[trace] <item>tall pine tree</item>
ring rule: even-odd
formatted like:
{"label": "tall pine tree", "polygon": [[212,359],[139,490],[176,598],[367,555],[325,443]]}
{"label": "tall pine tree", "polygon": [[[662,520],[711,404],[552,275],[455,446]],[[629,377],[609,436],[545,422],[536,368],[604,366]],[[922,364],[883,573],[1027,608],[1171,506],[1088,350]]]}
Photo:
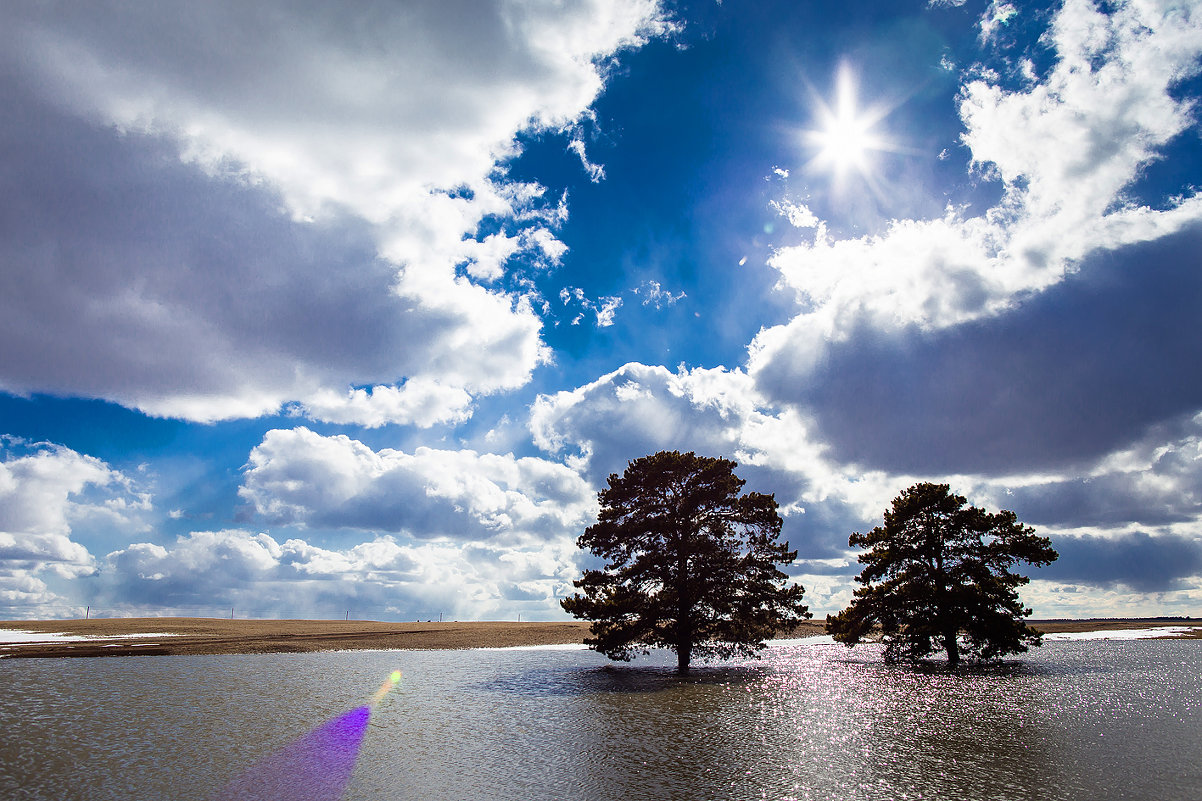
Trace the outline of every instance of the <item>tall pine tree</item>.
{"label": "tall pine tree", "polygon": [[661,452],[632,461],[622,475],[610,474],[607,488],[599,492],[600,518],[579,537],[577,545],[606,560],[604,569],[586,571],[574,584],[581,592],[561,601],[564,609],[576,617],[593,621],[587,645],[613,659],[625,661],[653,647],[671,648],[677,655],[678,673],[687,674],[692,659],[752,655],[779,630],[790,628],[810,615],[802,601],[804,588],[789,581],[777,566],[790,564],[797,555],[779,540],[782,525],[773,496],[753,492],[739,495],[745,482],[734,474],[735,462],[674,452]]}

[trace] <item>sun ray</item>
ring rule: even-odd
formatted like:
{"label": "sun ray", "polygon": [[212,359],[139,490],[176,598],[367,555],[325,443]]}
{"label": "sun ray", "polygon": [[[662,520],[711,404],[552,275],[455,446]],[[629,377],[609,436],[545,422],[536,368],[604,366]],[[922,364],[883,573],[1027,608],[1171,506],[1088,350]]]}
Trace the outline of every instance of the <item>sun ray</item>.
{"label": "sun ray", "polygon": [[843,63],[838,70],[833,97],[828,101],[815,96],[814,128],[804,132],[804,139],[814,154],[806,165],[832,174],[837,189],[843,185],[851,174],[855,173],[871,185],[875,184],[875,156],[882,152],[894,152],[899,149],[876,127],[892,109],[882,105],[865,106],[860,103],[855,76],[849,65]]}

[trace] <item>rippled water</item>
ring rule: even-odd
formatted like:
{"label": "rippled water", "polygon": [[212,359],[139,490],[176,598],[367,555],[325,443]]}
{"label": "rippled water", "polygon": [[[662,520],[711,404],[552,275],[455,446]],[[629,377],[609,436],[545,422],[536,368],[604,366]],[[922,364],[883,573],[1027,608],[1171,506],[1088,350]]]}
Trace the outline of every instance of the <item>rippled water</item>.
{"label": "rippled water", "polygon": [[373,712],[346,799],[879,799],[1200,799],[1202,790],[1202,641],[1102,642],[1050,642],[1020,662],[954,674],[883,666],[877,648],[804,645],[769,649],[762,660],[699,669],[689,680],[677,680],[666,657],[613,667],[595,653],[570,649],[437,652],[350,652],[296,655],[0,660],[0,797],[15,799],[188,799],[209,797],[253,764],[340,713],[365,703],[392,669],[404,670],[404,682]]}

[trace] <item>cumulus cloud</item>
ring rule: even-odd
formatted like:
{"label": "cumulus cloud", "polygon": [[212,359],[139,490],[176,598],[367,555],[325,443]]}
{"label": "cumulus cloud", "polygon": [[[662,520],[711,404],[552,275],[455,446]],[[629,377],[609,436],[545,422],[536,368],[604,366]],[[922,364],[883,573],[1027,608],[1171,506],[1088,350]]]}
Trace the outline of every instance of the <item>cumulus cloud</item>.
{"label": "cumulus cloud", "polygon": [[[632,363],[574,390],[540,396],[533,405],[529,425],[534,442],[546,452],[558,455],[599,487],[609,473],[621,473],[629,460],[667,448],[735,459],[750,488],[775,494],[785,516],[785,536],[800,553],[792,572],[800,576],[818,611],[836,611],[848,602],[860,567],[847,543],[849,534],[876,526],[897,493],[919,480],[947,481],[975,505],[1012,511],[1064,551],[1058,567],[1037,573],[1040,580],[1028,599],[1045,617],[1079,612],[1062,593],[1050,590],[1058,580],[1081,586],[1083,593],[1119,585],[1158,595],[1159,609],[1185,610],[1196,596],[1190,588],[1199,571],[1191,555],[1198,551],[1197,526],[1202,517],[1202,419],[1159,425],[1129,448],[1111,451],[1068,470],[987,475],[964,473],[863,470],[843,463],[824,441],[825,430],[792,407],[770,404],[745,372],[720,368],[671,371],[665,368]],[[1097,595],[1090,614],[1124,614],[1121,596],[1103,602]],[[1179,557],[1173,570],[1161,571],[1166,561]]]}
{"label": "cumulus cloud", "polygon": [[1197,536],[1202,517],[1202,414],[1154,426],[1139,441],[1070,470],[1055,470],[995,478],[960,476],[952,483],[976,505],[1014,510],[1018,518],[1052,540],[1061,557],[1051,566],[1033,571],[1032,589],[1024,594],[1042,616],[1190,613],[1202,595],[1202,539]]}
{"label": "cumulus cloud", "polygon": [[427,427],[440,423],[458,423],[470,418],[472,397],[464,387],[446,384],[433,378],[416,378],[397,386],[378,385],[369,389],[357,388],[341,393],[331,390],[319,390],[306,401],[293,407],[296,413],[321,421],[376,427],[395,422],[407,422],[422,427]]}
{"label": "cumulus cloud", "polygon": [[594,492],[576,473],[559,464],[536,458],[419,448],[412,454],[390,449],[376,451],[344,435],[325,437],[305,428],[269,431],[250,455],[240,495],[258,517],[279,524],[401,533],[419,540],[471,541],[500,546],[536,545],[576,538],[594,511]]}
{"label": "cumulus cloud", "polygon": [[326,547],[297,536],[234,530],[192,532],[169,544],[142,542],[109,553],[99,567],[96,601],[120,609],[151,608],[161,610],[229,606],[259,615],[329,615],[345,610],[361,616],[388,619],[445,615],[454,619],[485,619],[520,608],[529,619],[563,617],[557,602],[571,592],[580,556],[574,542],[595,514],[595,492],[575,471],[543,459],[420,448],[412,453],[389,449],[375,450],[346,436],[322,436],[304,428],[271,430],[250,454],[239,493],[254,519],[297,532],[338,530],[342,539],[363,532],[371,538],[347,547]]}
{"label": "cumulus cloud", "polygon": [[46,443],[27,443],[6,436],[0,439],[0,571],[0,604],[19,607],[32,612],[61,600],[44,580],[50,577],[67,579],[90,575],[96,570],[96,561],[86,546],[73,537],[73,529],[81,525],[118,525],[131,531],[143,528],[140,514],[150,508],[150,497],[136,489],[131,481],[99,460],[64,447]]}
{"label": "cumulus cloud", "polygon": [[1053,543],[1061,559],[1036,573],[1041,579],[1104,586],[1121,585],[1140,593],[1163,592],[1180,589],[1197,589],[1198,581],[1188,581],[1202,576],[1202,537],[1167,534],[1153,536],[1145,531],[1117,536],[1103,536],[1089,535],[1053,537]]}
{"label": "cumulus cloud", "polygon": [[[511,180],[503,169],[525,132],[568,129],[579,121],[604,85],[604,60],[666,29],[655,2],[362,5],[353,10],[237,3],[165,4],[127,13],[106,4],[8,6],[0,14],[0,91],[7,107],[0,138],[5,157],[0,317],[5,322],[0,387],[13,393],[48,392],[106,398],[153,414],[207,421],[268,413],[289,402],[315,419],[369,424],[455,422],[471,412],[467,396],[519,387],[547,354],[530,303],[503,280],[515,258],[556,261],[564,250],[553,234],[564,207],[535,184]],[[507,220],[504,233],[478,233],[485,219]]]}
{"label": "cumulus cloud", "polygon": [[[1007,89],[984,77],[963,87],[960,104],[964,141],[979,172],[1002,182],[1002,199],[981,217],[953,207],[940,219],[892,221],[883,234],[838,240],[819,222],[812,243],[780,249],[771,260],[784,287],[797,293],[800,311],[790,323],[762,330],[749,349],[749,370],[761,390],[774,401],[799,404],[821,417],[841,458],[884,469],[1012,470],[1028,448],[1034,463],[1095,456],[1070,442],[1038,442],[1054,423],[1047,412],[1108,375],[1102,356],[1084,366],[1086,382],[1072,385],[1071,352],[1036,354],[1027,345],[1031,330],[1072,342],[1073,332],[1026,308],[1034,302],[1051,305],[1113,301],[1089,272],[1102,271],[1129,287],[1139,284],[1150,253],[1167,260],[1145,294],[1169,295],[1178,281],[1193,292],[1186,259],[1202,218],[1202,199],[1194,194],[1159,199],[1156,206],[1137,205],[1124,194],[1166,145],[1191,125],[1190,103],[1174,96],[1173,87],[1198,71],[1202,45],[1202,15],[1172,3],[1119,3],[1108,16],[1084,0],[1071,0],[1056,14],[1047,38],[1059,58],[1046,76],[1019,89]],[[1148,358],[1165,379],[1193,353],[1194,338],[1169,318],[1158,325],[1167,337],[1141,335],[1119,349],[1134,364]],[[1198,399],[1173,387],[1169,404],[1150,403],[1146,415],[1128,404],[1107,409],[1121,421],[1119,437],[1130,437],[1150,422],[1148,415],[1179,413]],[[1010,447],[997,423],[1004,408],[1020,431]],[[983,460],[967,465],[965,452],[940,462],[957,449],[957,436]],[[851,367],[853,351],[885,371]],[[1068,296],[1081,287],[1096,293],[1082,301]],[[1147,310],[1118,308],[1115,312],[1140,318]],[[1053,301],[1034,300],[1054,289],[1064,292]],[[973,340],[975,360],[958,361]],[[895,433],[884,442],[879,435],[883,426]],[[1084,278],[1066,288],[1067,279],[1079,273]],[[1102,427],[1086,420],[1090,434]],[[1115,438],[1096,440],[1114,448]]]}
{"label": "cumulus cloud", "polygon": [[845,554],[848,534],[875,514],[892,486],[881,473],[847,473],[827,459],[822,445],[812,439],[808,422],[792,409],[774,408],[758,394],[751,379],[743,371],[720,368],[671,371],[663,367],[632,363],[576,389],[538,397],[532,407],[529,425],[535,444],[548,453],[558,454],[599,487],[610,473],[621,473],[629,461],[661,450],[694,451],[701,455],[730,458],[740,463],[737,472],[756,491],[774,493],[786,519],[785,533],[792,546],[800,549],[802,560],[842,559]]}
{"label": "cumulus cloud", "polygon": [[1148,527],[1155,533],[1173,533],[1178,529],[1186,530],[1202,518],[1202,415],[1182,424],[1158,427],[1132,447],[1109,454],[1094,465],[1073,476],[1045,476],[1001,485],[1006,486],[1005,503],[1025,520],[1036,525],[1083,531],[1113,530],[1116,537],[1133,526]]}
{"label": "cumulus cloud", "polygon": [[1169,237],[1088,258],[1077,273],[1007,314],[930,332],[912,328],[887,336],[867,325],[849,332],[845,341],[830,344],[820,365],[801,383],[785,369],[757,374],[757,385],[769,395],[809,408],[836,460],[898,472],[937,474],[951,472],[1003,475],[1029,470],[1079,467],[1138,440],[1161,422],[1190,416],[1202,406],[1202,378],[1190,366],[1202,360],[1202,335],[1191,322],[1202,299],[1202,278],[1196,268],[1196,254],[1202,245],[1201,224]]}
{"label": "cumulus cloud", "polygon": [[[395,225],[399,245],[423,212],[439,212],[429,224],[459,235],[448,241],[433,241],[435,249],[456,248],[481,215],[510,209],[530,187],[492,179],[498,160],[515,152],[514,134],[525,129],[556,129],[575,124],[604,85],[599,61],[664,29],[654,2],[572,4],[445,3],[429,6],[366,5],[336,11],[319,5],[167,4],[124,15],[102,5],[10,8],[10,37],[39,80],[68,107],[124,130],[161,133],[179,141],[183,156],[213,171],[228,170],[228,160],[279,187],[290,210],[301,219],[319,215],[330,205],[352,209],[364,219]],[[425,247],[402,253],[399,261],[425,260]]]}
{"label": "cumulus cloud", "polygon": [[428,619],[443,614],[448,619],[493,619],[500,610],[525,609],[528,618],[559,616],[558,600],[569,591],[575,567],[565,548],[546,548],[535,551],[495,548],[486,544],[414,543],[386,534],[344,549],[321,548],[296,537],[282,541],[268,534],[236,530],[190,532],[167,546],[138,542],[106,555],[96,581],[97,601],[115,610],[151,608],[160,611],[231,607],[242,614],[269,616],[329,617],[347,611],[354,616],[375,619]]}
{"label": "cumulus cloud", "polygon": [[440,422],[463,418],[470,406],[467,394],[520,385],[541,357],[538,321],[527,304],[464,281],[447,283],[449,294],[427,293],[422,301],[397,293],[395,268],[375,256],[364,226],[351,220],[300,225],[277,213],[265,193],[231,182],[204,179],[159,146],[144,143],[145,166],[129,143],[94,135],[83,125],[42,107],[37,124],[0,124],[0,138],[17,137],[30,160],[10,173],[4,202],[18,211],[0,216],[5,233],[0,243],[0,339],[0,388],[19,393],[42,391],[107,398],[149,413],[206,421],[268,413],[293,400],[308,415],[337,422]]}

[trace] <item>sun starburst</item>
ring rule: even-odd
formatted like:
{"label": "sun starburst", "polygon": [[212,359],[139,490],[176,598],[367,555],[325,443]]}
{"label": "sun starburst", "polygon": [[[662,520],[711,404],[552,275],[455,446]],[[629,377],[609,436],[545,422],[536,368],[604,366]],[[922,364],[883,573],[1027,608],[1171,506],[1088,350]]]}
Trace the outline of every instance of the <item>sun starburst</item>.
{"label": "sun starburst", "polygon": [[874,166],[874,156],[877,152],[892,150],[892,145],[875,128],[889,111],[880,107],[861,107],[857,97],[857,89],[854,75],[848,65],[842,65],[838,74],[833,102],[816,99],[816,128],[804,132],[807,143],[816,151],[810,163],[814,166],[833,173],[840,181],[853,171],[869,178]]}

